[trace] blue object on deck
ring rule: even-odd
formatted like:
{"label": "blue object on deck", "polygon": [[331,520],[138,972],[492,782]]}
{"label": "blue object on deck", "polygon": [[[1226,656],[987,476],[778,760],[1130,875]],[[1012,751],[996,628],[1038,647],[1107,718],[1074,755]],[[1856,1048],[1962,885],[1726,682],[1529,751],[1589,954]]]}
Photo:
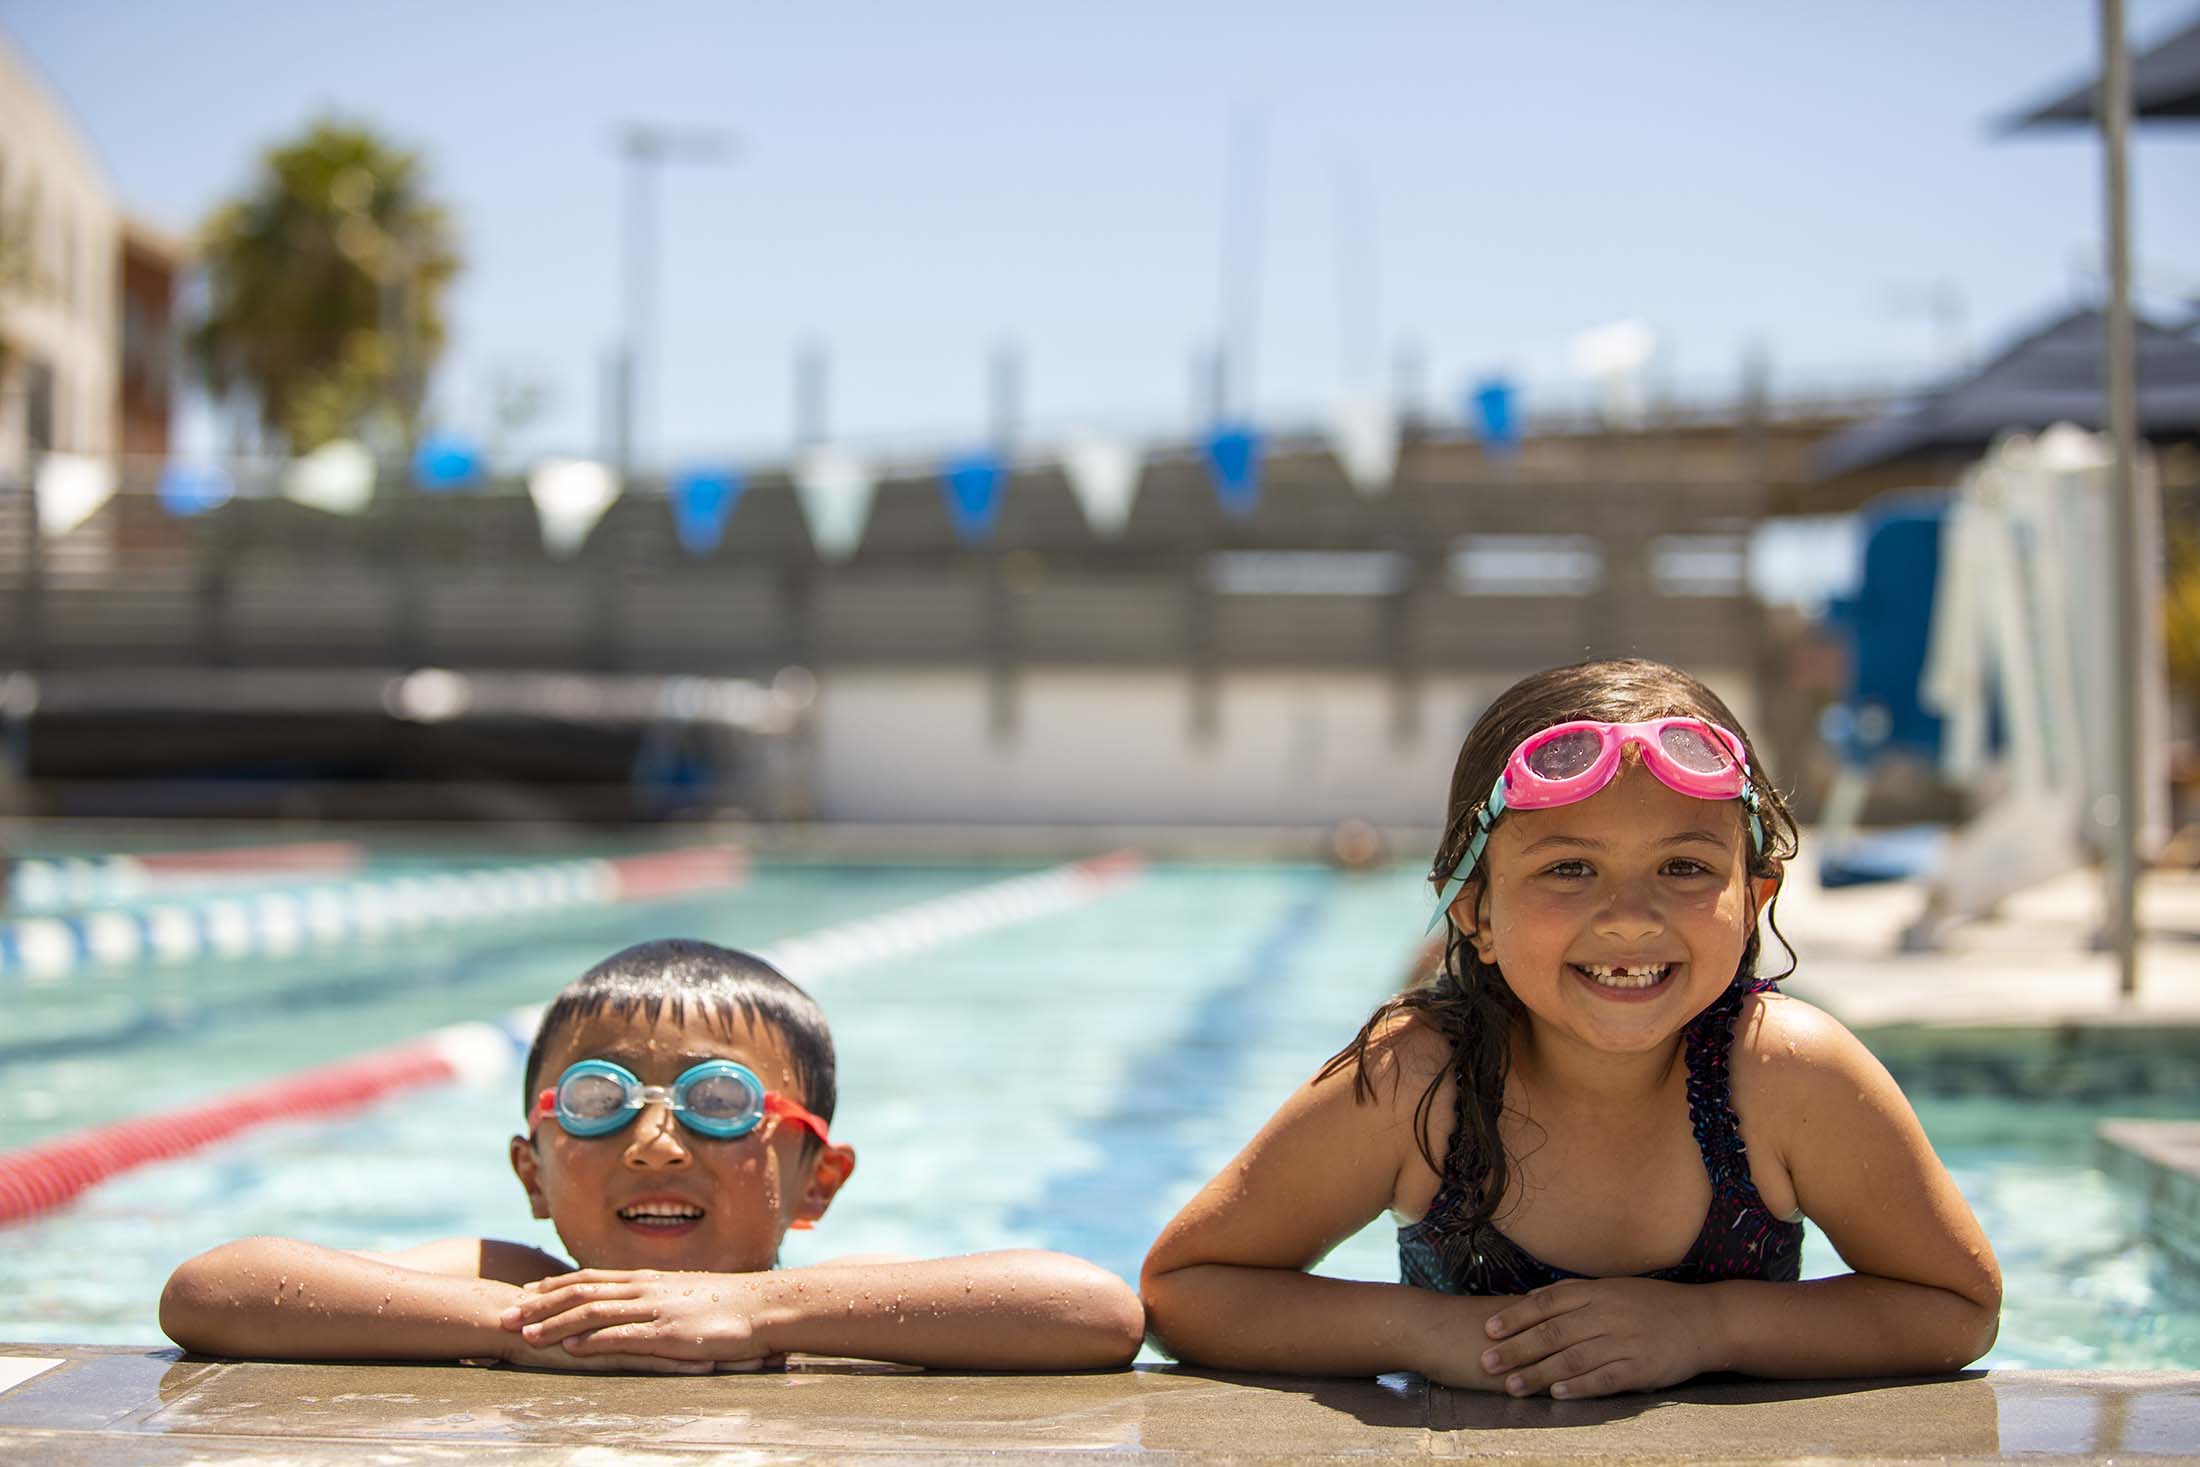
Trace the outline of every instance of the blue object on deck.
{"label": "blue object on deck", "polygon": [[158,500],[170,514],[180,517],[191,517],[225,505],[233,495],[233,484],[227,472],[219,466],[171,461],[162,470],[157,487]]}
{"label": "blue object on deck", "polygon": [[423,439],[415,453],[413,466],[415,482],[423,490],[433,492],[449,492],[473,487],[482,477],[483,465],[477,446],[469,440],[454,434],[434,434]]}
{"label": "blue object on deck", "polygon": [[1218,500],[1224,512],[1234,518],[1248,518],[1258,506],[1259,474],[1262,442],[1256,429],[1242,425],[1218,425],[1208,436],[1204,448]]}
{"label": "blue object on deck", "polygon": [[688,553],[698,555],[711,553],[722,543],[727,523],[745,488],[745,478],[736,467],[691,470],[676,481],[671,496],[676,531],[680,545]]}
{"label": "blue object on deck", "polygon": [[1947,830],[1937,826],[1911,826],[1845,840],[1836,850],[1828,851],[1819,864],[1819,885],[1827,889],[1880,882],[1910,880],[1935,873],[1941,864],[1948,838]]}
{"label": "blue object on deck", "polygon": [[1469,420],[1483,446],[1494,453],[1509,453],[1519,445],[1519,433],[1515,410],[1514,389],[1509,380],[1501,377],[1490,377],[1478,384],[1471,394]]}
{"label": "blue object on deck", "polygon": [[1005,471],[1002,459],[996,454],[980,450],[951,460],[943,469],[942,485],[955,532],[964,543],[983,543],[991,539],[999,516]]}
{"label": "blue object on deck", "polygon": [[1827,721],[1826,735],[1846,763],[1863,765],[1896,750],[1934,757],[1941,748],[1942,720],[1923,706],[1918,689],[1928,650],[1942,530],[1951,498],[1945,493],[1885,495],[1864,509],[1863,572],[1857,592],[1828,604],[1826,624],[1844,634],[1850,655],[1850,676],[1843,704]]}

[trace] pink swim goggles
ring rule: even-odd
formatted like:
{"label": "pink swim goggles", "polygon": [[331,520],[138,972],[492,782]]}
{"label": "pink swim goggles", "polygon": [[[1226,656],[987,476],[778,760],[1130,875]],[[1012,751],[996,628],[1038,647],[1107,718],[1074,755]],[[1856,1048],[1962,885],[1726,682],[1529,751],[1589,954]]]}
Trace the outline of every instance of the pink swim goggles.
{"label": "pink swim goggles", "polygon": [[1508,809],[1543,809],[1579,802],[1601,791],[1616,776],[1629,743],[1641,749],[1643,765],[1663,783],[1681,794],[1708,800],[1739,799],[1745,804],[1754,851],[1763,853],[1764,835],[1744,747],[1735,733],[1695,717],[1670,717],[1640,722],[1612,723],[1584,720],[1561,723],[1532,734],[1515,749],[1485,801],[1475,810],[1476,830],[1459,864],[1442,888],[1429,930],[1440,922],[1475,869],[1496,820]]}

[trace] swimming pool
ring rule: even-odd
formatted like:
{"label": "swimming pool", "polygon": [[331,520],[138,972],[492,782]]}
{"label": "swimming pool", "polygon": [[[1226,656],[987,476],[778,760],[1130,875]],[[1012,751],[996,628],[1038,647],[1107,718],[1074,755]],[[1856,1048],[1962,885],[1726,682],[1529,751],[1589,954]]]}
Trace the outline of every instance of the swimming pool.
{"label": "swimming pool", "polygon": [[[835,1025],[843,1087],[835,1132],[860,1150],[857,1174],[819,1230],[789,1237],[791,1264],[850,1251],[947,1252],[1008,1245],[1049,1246],[1093,1258],[1130,1278],[1159,1225],[1353,1029],[1401,973],[1427,914],[1423,882],[1410,867],[1354,876],[1312,866],[1158,864],[1091,903],[938,941],[893,958],[840,964],[812,985]],[[637,907],[568,910],[399,937],[323,955],[97,971],[8,989],[0,1049],[0,1151],[153,1110],[542,1000],[598,957],[639,938],[677,933],[758,948],[995,882],[1035,867],[813,864],[760,862],[737,888]],[[482,1233],[557,1246],[547,1224],[531,1220],[502,1156],[519,1111],[517,1070],[405,1094],[334,1121],[272,1125],[184,1159],[131,1171],[89,1191],[72,1206],[0,1233],[0,1340],[158,1343],[154,1301],[168,1269],[188,1254],[241,1233],[283,1232],[346,1248],[399,1246],[438,1235]],[[2009,1102],[1922,1100],[1920,1115],[1999,1251],[2009,1294],[1994,1366],[2200,1367],[2200,1301],[2177,1284],[2140,1234],[2137,1204],[2092,1165],[2093,1111]],[[1334,1253],[1326,1272],[1394,1279],[1394,1247],[1381,1221]],[[376,872],[448,870],[449,855],[375,857]],[[1814,1233],[1805,1272],[1835,1272],[1839,1261]]]}

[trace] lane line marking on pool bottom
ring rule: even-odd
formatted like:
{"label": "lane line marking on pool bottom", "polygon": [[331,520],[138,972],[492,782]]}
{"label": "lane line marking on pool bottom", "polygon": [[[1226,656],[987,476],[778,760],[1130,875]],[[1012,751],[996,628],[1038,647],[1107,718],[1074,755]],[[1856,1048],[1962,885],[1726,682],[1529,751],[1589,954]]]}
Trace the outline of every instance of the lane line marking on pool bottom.
{"label": "lane line marking on pool bottom", "polygon": [[281,958],[312,948],[378,940],[390,934],[459,926],[526,914],[643,901],[733,885],[746,873],[745,857],[737,847],[709,846],[632,856],[518,864],[289,889],[68,916],[33,916],[0,923],[0,978],[51,984],[88,969],[207,959]]}
{"label": "lane line marking on pool bottom", "polygon": [[91,857],[19,858],[9,875],[9,903],[18,911],[122,904],[179,887],[247,882],[297,882],[356,871],[364,862],[365,848],[354,841],[323,841],[212,848]]}
{"label": "lane line marking on pool bottom", "polygon": [[[101,1125],[0,1155],[0,1225],[28,1219],[62,1206],[104,1180],[153,1162],[173,1159],[271,1122],[333,1117],[406,1089],[458,1080],[491,1081],[509,1074],[530,1046],[542,1005],[513,1010],[498,1019],[450,1025],[399,1045],[264,1081],[176,1110]],[[760,954],[808,987],[847,971],[1088,904],[1133,881],[1144,867],[1136,852],[1119,852],[999,881],[803,935],[766,948]]]}

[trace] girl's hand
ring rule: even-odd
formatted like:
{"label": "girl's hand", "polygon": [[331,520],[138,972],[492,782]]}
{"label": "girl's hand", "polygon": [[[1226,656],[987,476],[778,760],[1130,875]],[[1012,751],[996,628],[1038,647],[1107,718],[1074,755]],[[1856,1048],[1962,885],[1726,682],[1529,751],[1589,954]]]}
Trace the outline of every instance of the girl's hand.
{"label": "girl's hand", "polygon": [[525,1284],[520,1301],[503,1312],[500,1323],[537,1351],[596,1359],[646,1357],[662,1362],[699,1362],[702,1370],[761,1369],[774,1353],[757,1337],[752,1284],[741,1275],[643,1270],[625,1271],[587,1269]]}
{"label": "girl's hand", "polygon": [[1656,1388],[1685,1381],[1714,1366],[1718,1325],[1713,1288],[1626,1278],[1568,1280],[1536,1290],[1511,1303],[1488,1319],[1486,1329],[1496,1343],[1482,1353],[1480,1363],[1514,1397],[1546,1392],[1555,1397],[1569,1399]]}

